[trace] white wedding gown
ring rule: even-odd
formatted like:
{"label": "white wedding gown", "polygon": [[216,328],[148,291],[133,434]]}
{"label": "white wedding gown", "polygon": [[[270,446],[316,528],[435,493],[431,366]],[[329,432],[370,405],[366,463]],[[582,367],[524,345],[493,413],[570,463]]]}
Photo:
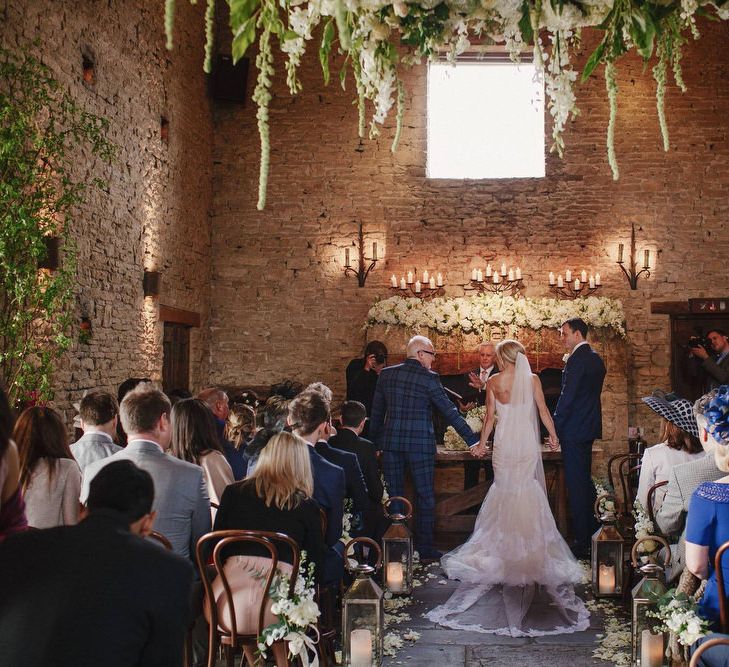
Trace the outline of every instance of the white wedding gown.
{"label": "white wedding gown", "polygon": [[443,556],[441,564],[448,577],[462,582],[447,602],[426,614],[429,620],[455,629],[515,636],[536,636],[583,631],[589,626],[589,614],[582,600],[576,596],[573,585],[582,581],[582,569],[557,529],[548,501],[542,463],[537,410],[533,394],[532,373],[525,355],[518,354],[515,378],[509,404],[496,403],[497,421],[493,451],[494,480],[478,514],[473,534],[465,544]]}

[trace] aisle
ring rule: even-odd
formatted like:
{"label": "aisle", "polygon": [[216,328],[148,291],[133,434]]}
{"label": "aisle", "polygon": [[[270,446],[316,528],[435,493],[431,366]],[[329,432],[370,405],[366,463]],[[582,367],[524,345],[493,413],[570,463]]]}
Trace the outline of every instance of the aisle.
{"label": "aisle", "polygon": [[[599,645],[605,629],[603,613],[592,611],[590,628],[585,632],[535,638],[515,638],[454,630],[438,626],[423,617],[423,613],[444,602],[456,587],[458,582],[446,581],[438,565],[432,565],[425,572],[421,571],[417,577],[424,583],[414,590],[413,603],[395,613],[408,614],[411,619],[389,625],[388,632],[412,638],[405,641],[394,657],[385,657],[384,666],[391,667],[397,665],[419,667],[495,667],[539,665],[579,667],[586,665],[613,665],[615,661],[606,661],[593,658],[593,652]],[[413,631],[419,635],[407,635],[408,631]],[[578,591],[583,595],[583,586]]]}

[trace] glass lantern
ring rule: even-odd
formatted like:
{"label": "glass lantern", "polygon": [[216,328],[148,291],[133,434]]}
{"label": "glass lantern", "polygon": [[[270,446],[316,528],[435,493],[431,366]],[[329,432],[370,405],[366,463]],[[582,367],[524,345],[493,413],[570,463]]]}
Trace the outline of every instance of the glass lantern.
{"label": "glass lantern", "polygon": [[616,500],[612,494],[603,494],[597,498],[594,508],[596,517],[603,523],[592,537],[591,560],[591,573],[593,594],[597,597],[621,597],[625,592],[624,575],[625,542],[616,525],[617,519],[615,508]]}
{"label": "glass lantern", "polygon": [[[385,504],[385,510],[392,523],[383,536],[383,580],[385,589],[393,594],[408,595],[412,592],[413,564],[413,545],[412,536],[405,522],[412,517],[412,505],[405,497],[393,496]],[[406,506],[406,514],[396,513],[389,514],[389,506],[396,501]]]}
{"label": "glass lantern", "polygon": [[[348,570],[355,575],[355,579],[342,598],[342,651],[344,667],[380,667],[383,655],[384,617],[383,591],[370,577],[382,564],[382,551],[375,541],[365,537],[358,537],[348,542],[345,548],[345,559]],[[374,567],[367,564],[354,561],[356,565],[351,565],[349,556],[350,548],[357,543],[365,544],[377,551],[377,560]]]}
{"label": "glass lantern", "polygon": [[[667,591],[663,578],[664,568],[670,564],[671,556],[669,545],[663,537],[653,535],[638,539],[631,550],[632,566],[645,575],[632,590],[632,621],[631,625],[632,665],[639,667],[663,667],[669,664],[665,651],[668,638],[665,633],[654,632],[653,628],[657,623],[657,619],[648,616],[647,612],[657,610],[657,600]],[[665,562],[663,567],[652,561],[642,565],[638,562],[638,545],[648,541],[660,543],[665,547]]]}

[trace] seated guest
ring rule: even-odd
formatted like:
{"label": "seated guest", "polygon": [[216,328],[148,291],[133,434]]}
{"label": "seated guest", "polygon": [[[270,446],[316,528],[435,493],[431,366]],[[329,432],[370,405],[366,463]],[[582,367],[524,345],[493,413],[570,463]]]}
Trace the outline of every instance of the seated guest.
{"label": "seated guest", "polygon": [[115,397],[105,391],[96,391],[86,394],[81,400],[79,406],[79,415],[83,436],[69,447],[82,472],[87,465],[114,454],[122,449],[112,441],[117,432],[118,412],[118,405]]}
{"label": "seated guest", "polygon": [[150,667],[182,665],[184,638],[190,619],[190,597],[194,570],[188,562],[143,539],[153,528],[154,514],[152,510],[154,487],[150,475],[136,467],[131,461],[117,460],[104,468],[92,481],[81,523],[76,526],[26,532],[9,537],[0,547],[0,654],[3,664],[36,667],[59,665],[78,667]]}
{"label": "seated guest", "polygon": [[[225,438],[237,452],[241,454],[240,458],[233,459],[237,466],[233,470],[233,474],[236,481],[243,479],[247,474],[248,459],[245,453],[245,448],[252,438],[256,429],[255,423],[256,417],[255,410],[249,405],[238,403],[231,405],[225,428]],[[227,462],[231,462],[230,456]]]}
{"label": "seated guest", "polygon": [[219,505],[225,487],[234,482],[233,472],[224,455],[216,433],[212,414],[205,404],[197,399],[187,399],[177,403],[171,410],[172,432],[171,451],[177,458],[201,466],[204,472],[210,501]]}
{"label": "seated guest", "polygon": [[[273,436],[261,454],[254,472],[246,480],[231,485],[224,491],[214,526],[215,530],[239,529],[281,532],[295,540],[301,550],[306,551],[309,561],[314,563],[317,577],[321,576],[324,551],[325,547],[321,527],[319,505],[313,498],[313,480],[307,445],[304,440],[293,434],[282,432]],[[292,556],[289,550],[279,548],[279,556],[284,562],[292,563]],[[251,544],[250,553],[257,555],[266,555],[266,551]]]}
{"label": "seated guest", "polygon": [[16,422],[13,437],[18,447],[20,458],[20,481],[26,505],[26,515],[30,526],[36,528],[48,528],[63,525],[72,525],[78,522],[79,496],[81,485],[81,472],[68,447],[66,430],[61,417],[55,410],[47,407],[34,407],[25,409]]}
{"label": "seated guest", "polygon": [[[149,383],[152,381],[148,378],[128,378],[119,385],[117,395],[117,403],[120,405],[126,394],[137,386],[142,383]],[[127,437],[120,420],[118,421],[117,428],[117,442],[121,447],[125,447],[127,443]]]}
{"label": "seated guest", "polygon": [[285,380],[271,385],[269,392],[269,398],[276,396],[280,397],[287,401],[290,401],[303,391],[303,385],[299,382],[292,380]]}
{"label": "seated guest", "polygon": [[191,392],[189,390],[180,388],[181,389],[174,389],[166,393],[173,407],[179,401],[188,399],[193,397]]}
{"label": "seated guest", "polygon": [[369,417],[371,410],[376,386],[380,371],[384,368],[387,362],[388,351],[383,342],[375,340],[368,342],[364,350],[363,357],[351,360],[346,369],[346,401],[358,401],[364,405]]}
{"label": "seated guest", "polygon": [[14,419],[4,390],[0,385],[0,542],[9,535],[27,528],[27,520],[25,514],[25,506],[20,487],[20,465],[17,447],[11,437],[14,424]]}
{"label": "seated guest", "polygon": [[170,401],[164,394],[147,382],[138,386],[126,395],[120,406],[120,420],[129,439],[127,447],[122,451],[87,466],[84,472],[81,501],[85,502],[89,492],[89,484],[104,466],[119,460],[130,460],[150,474],[154,482],[155,495],[153,508],[157,515],[156,530],[164,534],[171,543],[175,553],[194,560],[194,548],[200,536],[210,531],[211,525],[210,506],[204,474],[200,466],[165,455],[171,443]]}
{"label": "seated guest", "polygon": [[329,548],[325,554],[323,579],[326,584],[338,581],[343,575],[343,545],[339,540],[342,535],[345,492],[345,474],[342,468],[327,461],[315,449],[316,443],[329,437],[331,426],[329,404],[319,392],[306,391],[300,394],[290,402],[288,419],[293,432],[302,437],[309,445],[309,452],[314,486],[313,497],[325,512],[327,520],[325,543]]}
{"label": "seated guest", "polygon": [[[641,399],[663,418],[662,442],[646,449],[642,459],[637,498],[646,509],[648,490],[656,483],[668,480],[671,470],[675,466],[705,457],[705,453],[698,439],[698,427],[691,402],[685,399],[669,400],[669,396],[655,395]],[[655,495],[654,509],[659,509],[665,492],[660,488]]]}
{"label": "seated guest", "polygon": [[251,408],[255,414],[256,409],[262,404],[257,393],[252,389],[245,389],[232,394],[229,397],[231,406],[238,405],[244,405]]}
{"label": "seated guest", "polygon": [[261,427],[254,435],[246,447],[244,452],[248,462],[247,467],[247,474],[250,475],[254,469],[259,455],[273,435],[285,429],[288,416],[288,411],[290,400],[278,395],[274,395],[268,398],[264,405],[258,412],[257,417]]}
{"label": "seated guest", "polygon": [[218,388],[213,387],[204,390],[197,396],[209,409],[213,415],[216,433],[221,445],[222,451],[235,475],[235,479],[244,476],[247,463],[243,451],[235,448],[225,435],[226,422],[230,409],[229,399],[226,393]]}
{"label": "seated guest", "polygon": [[[696,416],[703,437],[714,441],[714,459],[718,468],[725,475],[715,481],[701,483],[691,496],[687,520],[685,552],[686,568],[700,579],[709,579],[698,609],[701,616],[711,621],[717,631],[720,617],[718,592],[714,562],[716,552],[721,545],[729,540],[729,462],[729,385],[724,385],[711,392],[707,401],[703,401],[704,413]],[[726,558],[723,563],[724,578],[729,577],[729,562]]]}
{"label": "seated guest", "polygon": [[364,516],[365,529],[364,534],[379,542],[386,529],[387,524],[382,505],[384,489],[375,453],[375,448],[372,442],[360,437],[366,421],[366,413],[365,406],[357,401],[347,401],[342,405],[341,414],[342,428],[329,441],[330,448],[350,453],[356,456],[366,484],[368,500]]}

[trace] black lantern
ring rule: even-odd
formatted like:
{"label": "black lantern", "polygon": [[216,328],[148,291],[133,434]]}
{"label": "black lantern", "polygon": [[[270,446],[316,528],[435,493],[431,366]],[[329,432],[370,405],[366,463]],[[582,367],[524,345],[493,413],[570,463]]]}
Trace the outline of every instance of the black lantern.
{"label": "black lantern", "polygon": [[[384,569],[384,575],[383,579],[386,590],[394,594],[410,594],[412,590],[413,562],[413,547],[412,536],[405,522],[412,517],[412,505],[405,497],[393,496],[385,504],[385,511],[392,522],[383,537]],[[406,514],[397,513],[389,514],[388,507],[395,501],[405,504],[406,508]]]}
{"label": "black lantern", "polygon": [[602,524],[592,538],[591,561],[592,587],[595,597],[621,597],[625,590],[623,581],[624,567],[625,540],[617,528],[616,497],[610,494],[603,494],[596,499],[595,506],[595,515]]}

